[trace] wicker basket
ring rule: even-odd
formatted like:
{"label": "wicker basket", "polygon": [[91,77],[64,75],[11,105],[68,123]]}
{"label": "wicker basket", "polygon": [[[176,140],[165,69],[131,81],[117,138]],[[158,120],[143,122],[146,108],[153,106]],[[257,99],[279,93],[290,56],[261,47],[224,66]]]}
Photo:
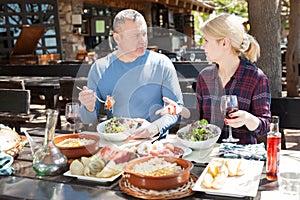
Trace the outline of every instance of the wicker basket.
{"label": "wicker basket", "polygon": [[129,183],[125,175],[124,174],[119,182],[119,186],[122,192],[131,196],[144,199],[178,199],[190,196],[196,193],[192,189],[192,188],[198,178],[198,177],[192,174],[191,173],[189,181],[185,184],[179,187],[174,189],[162,190],[154,190],[142,189],[134,186]]}
{"label": "wicker basket", "polygon": [[27,140],[25,136],[20,136],[21,138],[20,142],[12,148],[4,151],[6,153],[9,155],[12,155],[10,156],[14,157],[23,149],[27,142]]}

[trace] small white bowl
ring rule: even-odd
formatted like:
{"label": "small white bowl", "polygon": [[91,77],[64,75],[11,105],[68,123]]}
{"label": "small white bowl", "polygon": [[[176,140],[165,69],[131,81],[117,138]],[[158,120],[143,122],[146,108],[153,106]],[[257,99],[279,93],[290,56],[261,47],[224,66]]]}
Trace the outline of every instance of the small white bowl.
{"label": "small white bowl", "polygon": [[100,123],[97,126],[97,132],[99,133],[100,137],[106,140],[106,141],[119,142],[126,140],[131,134],[131,132],[137,128],[138,126],[138,122],[134,121],[133,119],[127,118],[117,118],[124,120],[124,123],[132,123],[133,125],[134,126],[130,129],[123,132],[109,133],[105,132],[106,126],[106,124],[110,122],[110,119]]}
{"label": "small white bowl", "polygon": [[176,135],[177,137],[178,142],[179,142],[184,146],[191,148],[195,150],[205,150],[209,149],[215,145],[217,141],[221,134],[221,130],[218,126],[211,124],[210,124],[206,126],[208,126],[212,127],[216,134],[216,136],[212,138],[206,140],[200,141],[193,141],[181,138],[179,135],[183,133],[185,133],[189,131],[190,127],[190,125],[188,125],[178,130]]}

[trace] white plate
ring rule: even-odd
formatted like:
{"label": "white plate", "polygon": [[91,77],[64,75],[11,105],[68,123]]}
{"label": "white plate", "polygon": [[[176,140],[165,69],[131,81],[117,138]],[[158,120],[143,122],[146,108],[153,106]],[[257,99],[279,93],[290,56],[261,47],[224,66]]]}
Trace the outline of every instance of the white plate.
{"label": "white plate", "polygon": [[119,177],[123,172],[124,171],[122,171],[116,175],[108,178],[100,178],[87,176],[75,175],[74,175],[70,173],[72,172],[68,171],[63,174],[64,176],[75,177],[79,179],[88,181],[101,182],[109,182],[113,181]]}
{"label": "white plate", "polygon": [[190,155],[192,153],[192,149],[189,148],[184,146],[175,145],[176,147],[181,148],[184,152],[182,156],[183,157]]}
{"label": "white plate", "polygon": [[208,170],[208,166],[207,166],[198,179],[192,189],[191,190],[204,192],[208,194],[227,196],[242,197],[248,196],[249,197],[255,197],[257,194],[259,184],[262,171],[264,163],[263,161],[245,160],[245,165],[247,168],[244,175],[235,177],[227,177],[226,180],[225,185],[220,189],[208,189],[202,186],[202,184],[203,178],[207,171]]}
{"label": "white plate", "polygon": [[[184,146],[181,145],[176,142],[176,135],[171,135],[169,134],[166,139],[159,140],[163,143],[170,143],[177,147],[182,149],[184,152],[182,156],[183,157],[190,155],[192,153],[192,149],[188,147]],[[157,138],[155,137],[152,139],[154,140]]]}

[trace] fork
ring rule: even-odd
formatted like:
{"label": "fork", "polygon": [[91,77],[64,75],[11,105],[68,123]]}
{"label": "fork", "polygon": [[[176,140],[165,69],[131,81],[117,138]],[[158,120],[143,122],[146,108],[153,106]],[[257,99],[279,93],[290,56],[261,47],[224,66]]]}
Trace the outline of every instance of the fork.
{"label": "fork", "polygon": [[[96,95],[95,95],[97,100],[102,103],[104,103],[106,102],[101,99]],[[81,91],[83,91],[81,90],[83,89],[78,86],[76,86],[77,89]]]}

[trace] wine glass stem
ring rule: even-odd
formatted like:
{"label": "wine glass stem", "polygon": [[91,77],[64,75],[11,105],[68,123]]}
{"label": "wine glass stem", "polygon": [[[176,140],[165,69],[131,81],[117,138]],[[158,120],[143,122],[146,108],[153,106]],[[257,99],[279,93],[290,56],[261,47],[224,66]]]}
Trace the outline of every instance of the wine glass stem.
{"label": "wine glass stem", "polygon": [[233,127],[229,126],[229,138],[232,139],[233,138],[232,135],[232,128]]}
{"label": "wine glass stem", "polygon": [[76,132],[76,121],[73,125],[72,123],[73,134],[77,133]]}

